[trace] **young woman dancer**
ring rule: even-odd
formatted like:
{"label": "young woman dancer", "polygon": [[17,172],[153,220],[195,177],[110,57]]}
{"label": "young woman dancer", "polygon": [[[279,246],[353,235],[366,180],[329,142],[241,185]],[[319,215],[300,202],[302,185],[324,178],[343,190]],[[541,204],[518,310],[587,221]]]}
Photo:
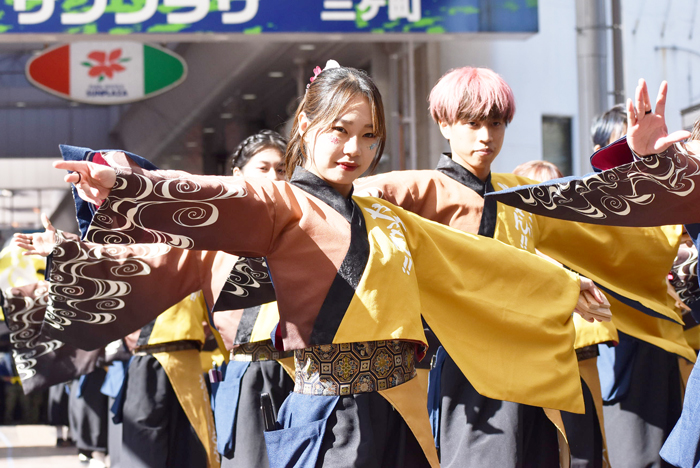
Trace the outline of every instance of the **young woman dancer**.
{"label": "young woman dancer", "polygon": [[[192,249],[221,250],[248,257],[266,257],[278,301],[280,320],[273,336],[277,349],[295,350],[296,386],[280,410],[276,430],[265,432],[271,466],[439,466],[426,413],[426,391],[415,377],[415,359],[424,353],[423,316],[464,373],[484,395],[536,405],[579,411],[583,409],[575,355],[571,315],[581,290],[578,276],[503,243],[462,233],[428,221],[376,198],[352,197],[353,181],[375,166],[384,149],[385,129],[381,97],[374,83],[361,71],[340,67],[322,71],[311,84],[298,109],[286,159],[290,182],[202,177],[171,171],[143,171],[121,152],[103,154],[110,167],[83,162],[60,162],[55,167],[75,171],[66,177],[86,200],[101,204],[86,237],[93,242],[164,242]],[[495,329],[500,330],[498,341],[492,338]],[[546,292],[553,289],[559,292],[554,298]]]}

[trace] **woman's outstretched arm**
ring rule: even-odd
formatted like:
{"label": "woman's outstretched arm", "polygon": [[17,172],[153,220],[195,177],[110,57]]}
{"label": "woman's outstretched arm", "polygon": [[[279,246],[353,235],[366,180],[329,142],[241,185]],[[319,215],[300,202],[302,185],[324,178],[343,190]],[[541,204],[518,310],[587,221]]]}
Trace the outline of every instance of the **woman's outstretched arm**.
{"label": "woman's outstretched arm", "polygon": [[276,237],[291,220],[301,215],[293,200],[294,196],[288,185],[260,179],[248,180],[238,177],[199,176],[177,171],[147,171],[138,166],[123,152],[100,153],[108,166],[84,161],[65,161],[55,163],[56,168],[74,171],[64,178],[75,185],[81,198],[100,205],[84,238],[89,241],[103,244],[116,243],[165,243],[174,247],[201,250],[221,250],[241,256],[260,257],[267,255]]}

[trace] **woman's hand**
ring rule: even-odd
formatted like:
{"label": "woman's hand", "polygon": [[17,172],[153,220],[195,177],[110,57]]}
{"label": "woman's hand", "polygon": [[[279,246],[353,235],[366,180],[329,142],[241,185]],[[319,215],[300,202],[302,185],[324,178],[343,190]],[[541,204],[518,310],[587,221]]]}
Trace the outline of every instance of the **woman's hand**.
{"label": "woman's hand", "polygon": [[640,78],[635,94],[635,100],[627,99],[627,142],[631,149],[639,156],[646,156],[661,153],[674,143],[689,138],[690,133],[686,131],[677,131],[669,135],[665,120],[665,108],[668,85],[666,81],[662,82],[657,97],[655,110],[653,110],[645,81]]}
{"label": "woman's hand", "polygon": [[610,304],[605,296],[595,285],[593,281],[588,278],[580,276],[580,287],[581,291],[579,297],[576,308],[573,310],[588,322],[601,321],[610,321],[612,316],[610,309]]}
{"label": "woman's hand", "polygon": [[98,205],[106,198],[108,197],[116,180],[116,172],[112,167],[85,161],[57,161],[53,164],[55,168],[68,170],[73,172],[64,177],[64,181],[70,183],[74,184],[80,197],[84,200],[92,203]]}
{"label": "woman's hand", "polygon": [[22,255],[39,255],[46,257],[51,253],[56,243],[56,230],[52,225],[46,215],[42,213],[41,217],[42,223],[45,228],[44,233],[37,233],[27,234],[15,233],[12,240],[13,244],[26,250]]}

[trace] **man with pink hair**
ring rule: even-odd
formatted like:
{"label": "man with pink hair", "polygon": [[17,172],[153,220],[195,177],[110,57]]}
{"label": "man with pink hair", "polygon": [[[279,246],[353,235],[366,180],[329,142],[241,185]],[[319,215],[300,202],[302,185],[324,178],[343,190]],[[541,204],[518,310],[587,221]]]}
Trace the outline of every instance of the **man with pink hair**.
{"label": "man with pink hair", "polygon": [[[537,249],[622,296],[630,296],[630,289],[654,290],[648,279],[626,265],[615,265],[614,260],[618,255],[641,253],[653,238],[659,245],[672,244],[661,231],[631,233],[615,228],[602,228],[542,218],[483,199],[487,193],[529,183],[528,179],[509,174],[491,174],[491,165],[501,151],[507,125],[513,120],[515,103],[511,87],[497,74],[489,69],[464,67],[449,71],[437,82],[430,95],[430,111],[442,134],[449,142],[451,152],[442,155],[435,170],[394,172],[365,179],[357,184],[355,193],[366,193],[380,197],[427,218],[463,231],[488,236],[533,253]],[[559,412],[485,397],[463,376],[446,351],[440,348],[435,355],[430,375],[429,406],[435,439],[443,467],[480,466],[521,467],[527,466],[552,467],[568,464],[570,446],[578,466],[603,466],[603,439],[592,394],[598,393],[600,386],[595,365],[594,355],[597,343],[618,341],[614,327],[598,324],[596,332],[577,337],[571,344],[577,348],[586,404],[585,424],[577,423],[576,437],[565,444],[563,418]],[[598,317],[605,321],[606,299],[591,283],[590,291],[583,291],[578,310],[589,322]],[[671,263],[676,253],[670,250],[659,254],[659,264],[649,267],[663,276],[667,273],[666,256]],[[648,301],[658,313],[666,313],[665,288]],[[635,285],[620,284],[620,277],[633,277],[640,282]],[[494,341],[500,332],[494,329]],[[553,289],[552,298],[559,293]]]}

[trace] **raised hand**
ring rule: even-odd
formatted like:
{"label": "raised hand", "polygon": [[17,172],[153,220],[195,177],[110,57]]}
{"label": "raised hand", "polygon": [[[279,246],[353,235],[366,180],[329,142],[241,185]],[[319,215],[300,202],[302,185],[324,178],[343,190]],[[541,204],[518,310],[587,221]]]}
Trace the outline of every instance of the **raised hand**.
{"label": "raised hand", "polygon": [[44,233],[35,233],[29,234],[15,233],[12,240],[13,244],[26,250],[22,255],[40,255],[46,257],[51,253],[56,242],[56,230],[52,225],[47,215],[42,213],[41,217],[42,223],[45,229]]}
{"label": "raised hand", "polygon": [[112,167],[85,161],[57,161],[53,163],[54,168],[74,171],[64,177],[64,181],[70,183],[74,184],[80,197],[84,200],[96,204],[100,204],[109,194],[116,180],[116,173]]}
{"label": "raised hand", "polygon": [[669,135],[665,120],[665,108],[668,86],[666,81],[662,82],[657,96],[655,110],[652,107],[646,83],[643,79],[640,79],[635,94],[635,100],[627,99],[627,141],[631,149],[640,156],[646,156],[662,152],[674,143],[687,139],[691,134],[686,131],[677,131]]}

